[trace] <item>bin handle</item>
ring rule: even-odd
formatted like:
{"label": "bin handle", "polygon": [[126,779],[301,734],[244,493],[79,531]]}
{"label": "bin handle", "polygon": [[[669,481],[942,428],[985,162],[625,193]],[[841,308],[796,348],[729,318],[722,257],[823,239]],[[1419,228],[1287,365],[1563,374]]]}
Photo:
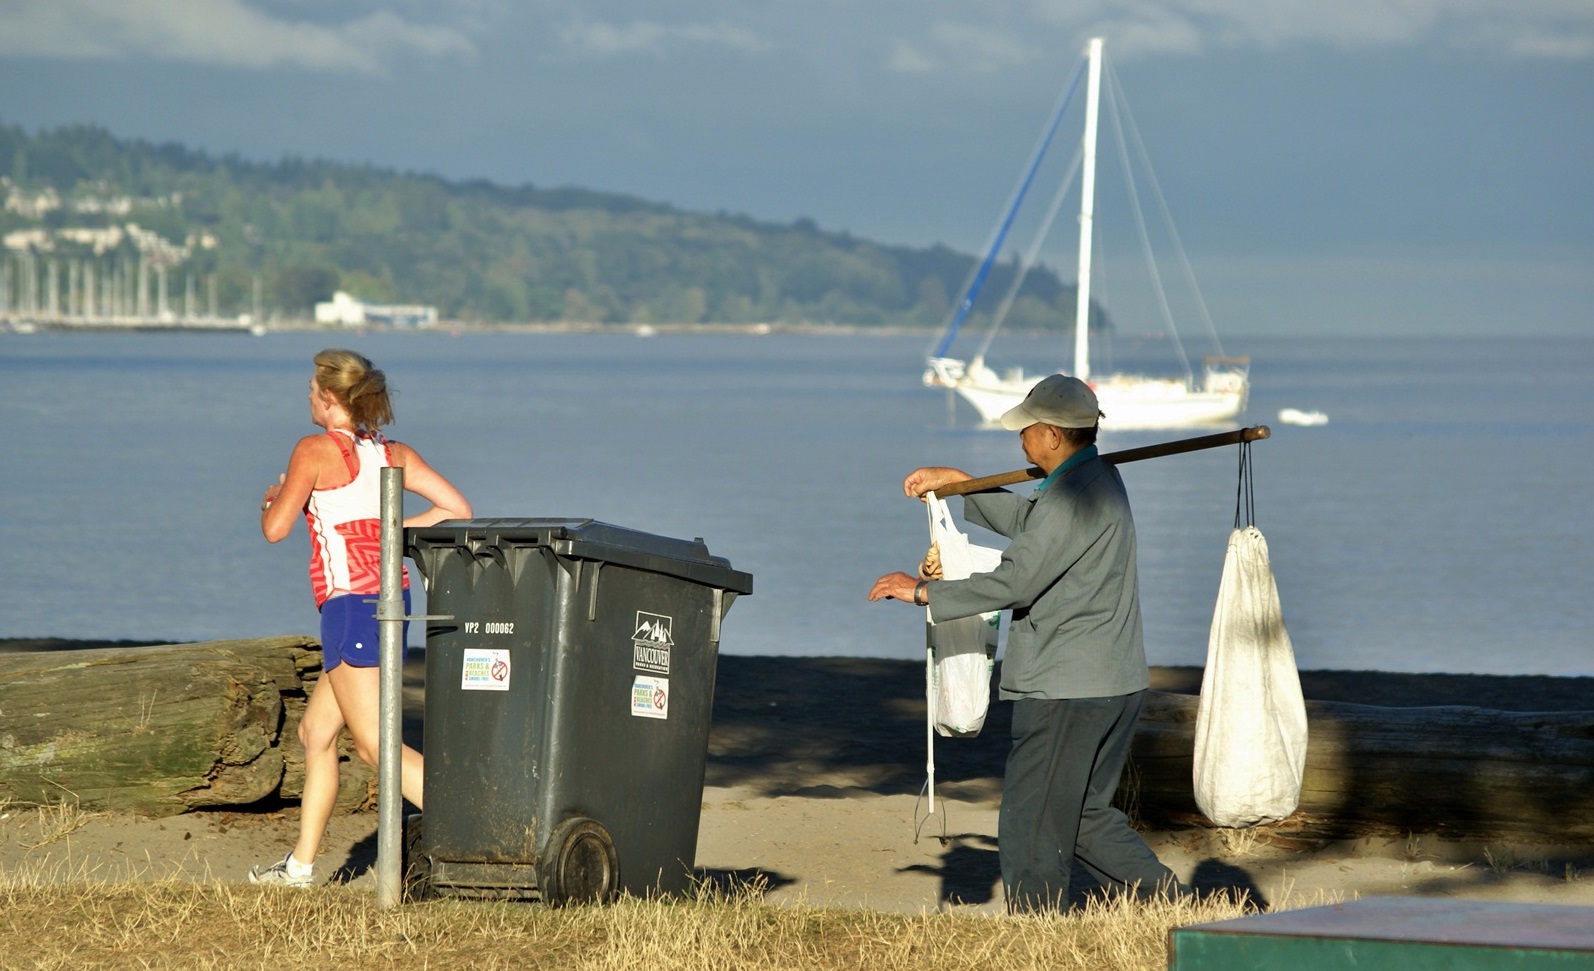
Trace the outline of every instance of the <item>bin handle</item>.
{"label": "bin handle", "polygon": [[472,564],[476,565],[485,560],[492,560],[502,569],[510,569],[510,563],[501,543],[497,541],[497,537],[486,537],[479,539],[472,539],[467,536],[466,545],[472,556]]}

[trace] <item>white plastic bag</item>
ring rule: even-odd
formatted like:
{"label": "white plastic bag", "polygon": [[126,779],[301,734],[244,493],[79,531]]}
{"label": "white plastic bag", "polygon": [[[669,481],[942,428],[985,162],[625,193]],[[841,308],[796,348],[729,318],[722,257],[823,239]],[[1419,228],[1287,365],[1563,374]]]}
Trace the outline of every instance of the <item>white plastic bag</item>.
{"label": "white plastic bag", "polygon": [[1195,732],[1193,772],[1194,795],[1200,810],[1219,826],[1243,827],[1285,819],[1298,807],[1307,746],[1307,718],[1292,646],[1284,624],[1276,583],[1270,567],[1266,539],[1253,524],[1231,532],[1210,635]]}
{"label": "white plastic bag", "polygon": [[[927,609],[928,681],[929,716],[936,732],[947,737],[971,737],[981,732],[988,708],[990,685],[999,633],[1000,611],[929,624]],[[939,549],[943,579],[963,579],[974,573],[987,572],[999,565],[1002,551],[972,544],[966,535],[958,530],[946,502],[931,493],[925,497],[929,507],[931,540]]]}

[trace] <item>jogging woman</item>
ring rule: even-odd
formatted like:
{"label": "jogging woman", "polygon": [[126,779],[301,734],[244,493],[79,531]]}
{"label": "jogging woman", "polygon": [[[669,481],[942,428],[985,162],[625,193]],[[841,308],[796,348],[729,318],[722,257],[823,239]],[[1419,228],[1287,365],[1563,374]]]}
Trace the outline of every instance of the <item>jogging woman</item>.
{"label": "jogging woman", "polygon": [[[379,750],[378,624],[373,600],[380,588],[380,469],[391,465],[404,469],[404,487],[432,503],[429,509],[403,519],[406,527],[472,517],[471,505],[447,479],[430,467],[412,447],[383,439],[379,429],[394,420],[384,373],[354,351],[329,349],[316,354],[309,389],[310,420],[325,432],[300,439],[292,451],[286,472],[265,491],[261,507],[261,530],[272,544],[287,538],[302,511],[311,539],[310,578],[320,617],[324,672],[311,693],[298,733],[306,754],[298,840],[284,860],[250,870],[250,882],[301,887],[311,886],[314,861],[337,796],[339,784],[337,747],[340,731],[347,726],[360,759],[375,766]],[[423,760],[417,750],[402,746],[401,785],[403,796],[418,809],[422,806]],[[410,600],[406,573],[404,597],[407,612]]]}

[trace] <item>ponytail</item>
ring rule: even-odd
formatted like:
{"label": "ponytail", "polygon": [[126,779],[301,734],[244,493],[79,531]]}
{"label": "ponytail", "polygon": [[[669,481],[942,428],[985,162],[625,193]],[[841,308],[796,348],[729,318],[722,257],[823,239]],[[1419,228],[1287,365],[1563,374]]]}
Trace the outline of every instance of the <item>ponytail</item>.
{"label": "ponytail", "polygon": [[363,356],[353,351],[341,349],[325,349],[314,357],[317,384],[323,390],[331,393],[348,412],[358,431],[375,435],[383,425],[391,424],[395,420],[384,373]]}

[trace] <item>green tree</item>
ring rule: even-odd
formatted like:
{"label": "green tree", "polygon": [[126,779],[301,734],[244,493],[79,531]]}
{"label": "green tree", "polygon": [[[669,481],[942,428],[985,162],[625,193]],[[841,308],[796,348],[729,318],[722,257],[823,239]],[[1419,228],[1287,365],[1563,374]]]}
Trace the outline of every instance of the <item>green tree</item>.
{"label": "green tree", "polygon": [[283,267],[273,277],[271,294],[274,304],[290,314],[312,316],[315,303],[329,300],[338,287],[339,275],[335,269],[323,266],[296,265]]}

